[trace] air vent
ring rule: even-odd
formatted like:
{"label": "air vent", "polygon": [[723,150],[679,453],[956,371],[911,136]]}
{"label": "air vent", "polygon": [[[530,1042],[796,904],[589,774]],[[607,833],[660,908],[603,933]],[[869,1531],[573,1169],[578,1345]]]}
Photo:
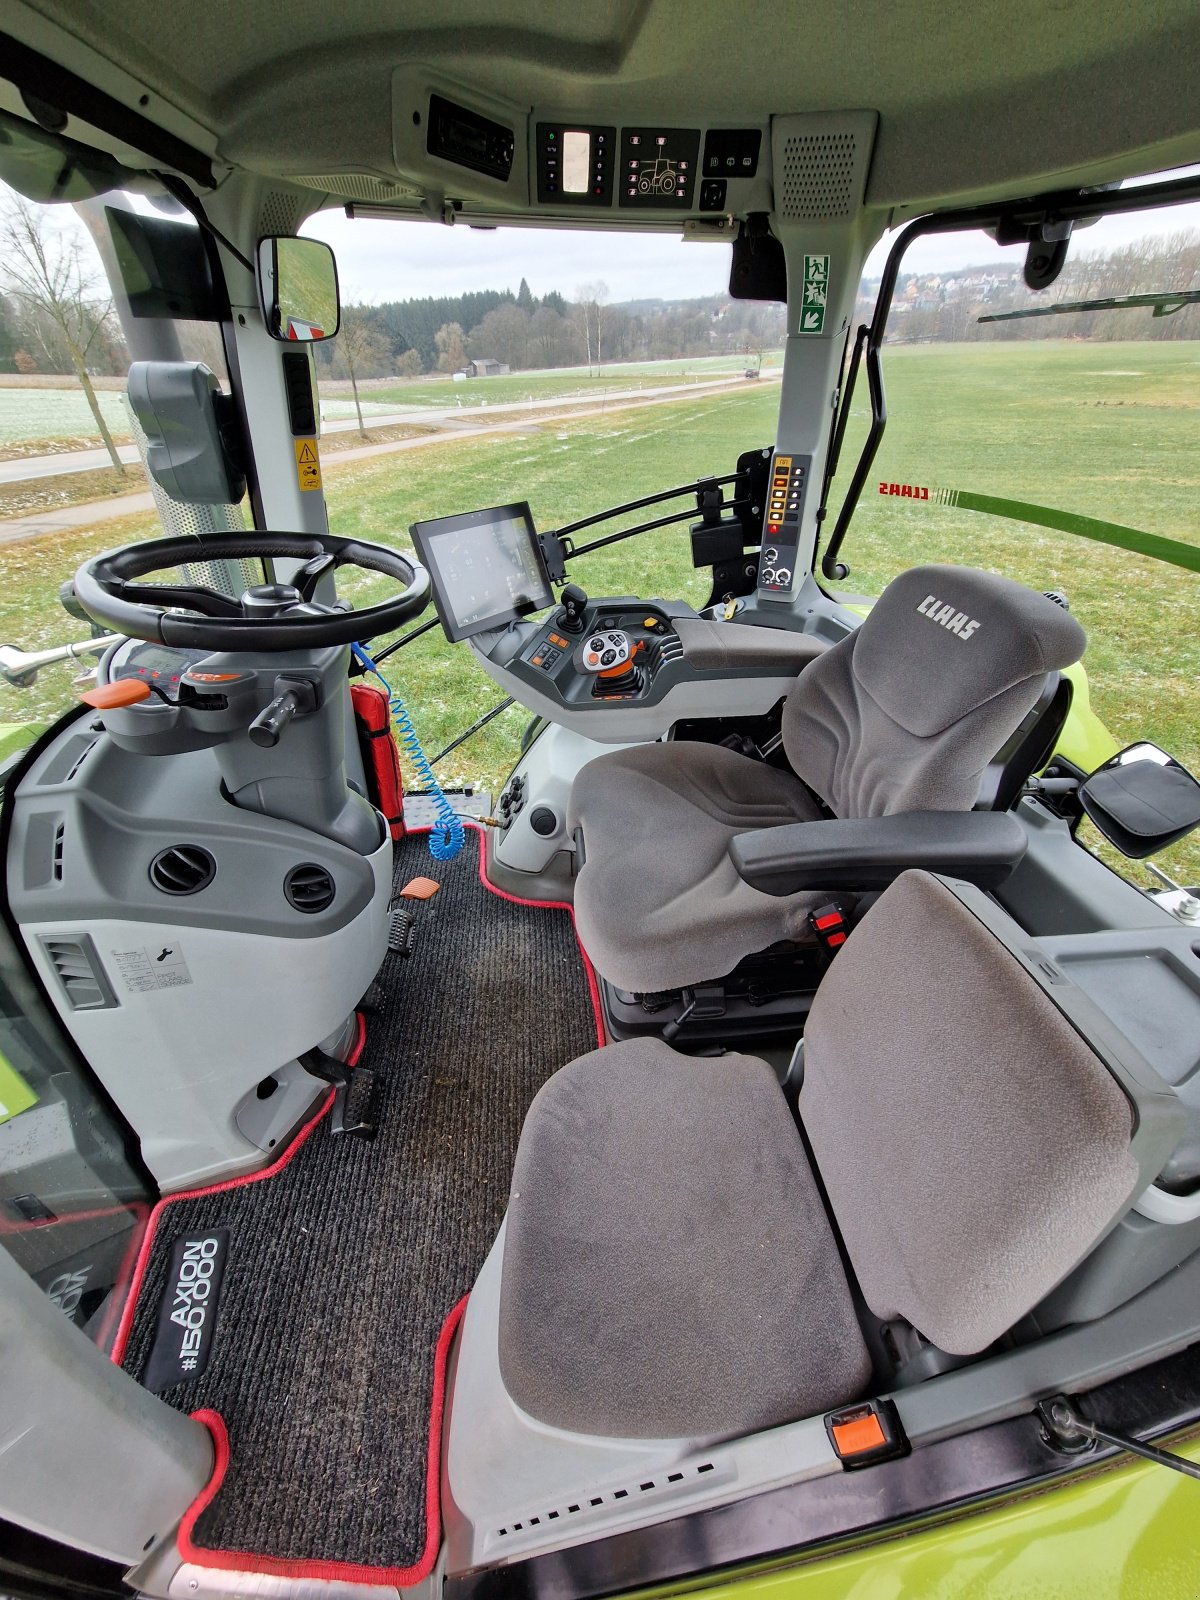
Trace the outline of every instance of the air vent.
{"label": "air vent", "polygon": [[498,1537],[507,1537],[550,1523],[569,1520],[606,1506],[610,1509],[641,1498],[651,1493],[673,1490],[714,1472],[714,1462],[704,1462],[693,1468],[682,1468],[660,1473],[627,1486],[609,1490],[606,1494],[582,1497],[559,1507],[540,1511],[496,1530]]}
{"label": "air vent", "polygon": [[840,221],[850,218],[854,209],[857,139],[853,131],[834,133],[793,134],[785,139],[783,157],[782,214],[786,221]]}
{"label": "air vent", "polygon": [[54,936],[40,936],[39,941],[54,971],[70,1009],[76,1011],[110,1008],[117,1003],[106,978],[90,937],[83,933]]}
{"label": "air vent", "polygon": [[307,914],[314,914],[324,911],[332,904],[336,891],[332,875],[324,868],[315,864],[305,864],[293,868],[287,875],[284,885],[285,895],[290,905],[298,911]]}
{"label": "air vent", "polygon": [[52,875],[54,880],[61,882],[63,877],[63,866],[65,843],[65,821],[59,821],[54,833],[52,857]]}
{"label": "air vent", "polygon": [[202,847],[193,845],[176,845],[161,851],[152,861],[149,870],[150,881],[163,893],[175,896],[186,896],[199,892],[212,882],[216,874],[216,862],[210,853]]}

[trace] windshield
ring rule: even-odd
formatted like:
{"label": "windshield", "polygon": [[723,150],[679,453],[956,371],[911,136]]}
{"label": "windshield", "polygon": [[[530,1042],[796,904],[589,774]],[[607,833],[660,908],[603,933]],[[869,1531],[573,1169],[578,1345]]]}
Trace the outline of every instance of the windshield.
{"label": "windshield", "polygon": [[[1200,550],[1200,303],[1156,317],[1150,307],[988,321],[999,314],[1069,301],[1167,291],[1200,291],[1200,206],[1105,220],[1077,234],[1059,282],[1035,296],[1022,283],[1024,247],[1001,249],[984,233],[925,238],[914,243],[902,266],[888,321],[882,362],[888,412],[886,432],[840,554],[851,570],[833,589],[847,600],[874,597],[899,571],[921,562],[951,562],[989,568],[1063,597],[1088,634],[1085,678],[1076,681],[1073,729],[1081,767],[1088,771],[1119,746],[1152,738],[1193,770],[1200,770],[1200,645],[1196,564]],[[859,378],[831,508],[830,527],[867,432],[871,409],[865,379]],[[1200,845],[1193,837],[1157,859],[1185,883],[1200,879]],[[1164,561],[1101,540],[1125,530],[1166,537]],[[889,239],[867,265],[858,306],[859,321],[870,319]],[[1084,713],[1089,691],[1091,707],[1116,743]],[[1109,852],[1105,858],[1126,873],[1137,870]]]}

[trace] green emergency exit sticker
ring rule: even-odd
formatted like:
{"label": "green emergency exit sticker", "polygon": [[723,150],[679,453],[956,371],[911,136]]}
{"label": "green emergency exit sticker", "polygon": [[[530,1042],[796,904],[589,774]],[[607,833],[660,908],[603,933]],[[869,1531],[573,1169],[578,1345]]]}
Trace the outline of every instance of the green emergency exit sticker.
{"label": "green emergency exit sticker", "polygon": [[0,1125],[37,1103],[37,1096],[10,1064],[4,1056],[0,1053]]}
{"label": "green emergency exit sticker", "polygon": [[828,290],[830,259],[828,255],[806,255],[804,257],[803,289],[799,331],[806,333],[822,333]]}

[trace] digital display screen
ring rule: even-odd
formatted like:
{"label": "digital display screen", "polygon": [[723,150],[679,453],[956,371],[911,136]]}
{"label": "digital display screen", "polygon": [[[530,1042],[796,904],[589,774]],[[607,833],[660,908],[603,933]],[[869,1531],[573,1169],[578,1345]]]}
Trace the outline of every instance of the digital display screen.
{"label": "digital display screen", "polygon": [[430,572],[436,608],[446,634],[451,641],[459,641],[549,607],[554,602],[551,585],[528,505],[522,503],[412,524],[410,531],[419,556]]}
{"label": "digital display screen", "polygon": [[590,185],[590,161],[591,135],[585,131],[564,130],[562,146],[563,151],[562,166],[564,191],[568,193],[586,193]]}

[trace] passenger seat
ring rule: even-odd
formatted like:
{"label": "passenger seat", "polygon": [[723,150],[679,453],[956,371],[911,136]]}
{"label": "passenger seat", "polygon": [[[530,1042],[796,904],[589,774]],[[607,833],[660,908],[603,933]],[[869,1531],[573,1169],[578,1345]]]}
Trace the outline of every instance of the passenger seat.
{"label": "passenger seat", "polygon": [[1047,1294],[1095,1245],[1166,1162],[1182,1125],[1173,1094],[1076,987],[980,891],[913,870],[896,881],[846,943],[821,984],[808,1022],[799,1110],[815,1171],[772,1068],[749,1055],[690,1059],[654,1038],[619,1043],[574,1061],[546,1083],[529,1110],[516,1158],[503,1255],[499,1333],[501,1378],[515,1404],[541,1422],[586,1434],[642,1438],[734,1436],[835,1408],[864,1394],[873,1374],[846,1273],[849,1266],[869,1309],[880,1319],[904,1318],[941,1349],[960,1355],[982,1352]]}

